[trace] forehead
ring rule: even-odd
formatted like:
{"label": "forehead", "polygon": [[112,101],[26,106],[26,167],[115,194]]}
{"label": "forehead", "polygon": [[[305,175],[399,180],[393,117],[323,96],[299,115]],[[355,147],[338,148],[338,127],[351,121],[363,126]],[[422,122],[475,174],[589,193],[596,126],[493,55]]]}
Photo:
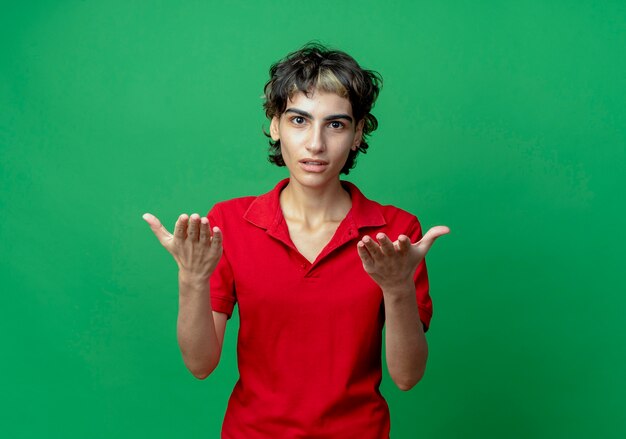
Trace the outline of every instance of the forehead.
{"label": "forehead", "polygon": [[332,92],[327,92],[320,90],[314,89],[307,95],[301,91],[295,92],[288,100],[286,106],[285,111],[291,108],[296,108],[310,113],[314,115],[318,114],[321,115],[335,113],[342,113],[352,115],[352,105],[348,99]]}

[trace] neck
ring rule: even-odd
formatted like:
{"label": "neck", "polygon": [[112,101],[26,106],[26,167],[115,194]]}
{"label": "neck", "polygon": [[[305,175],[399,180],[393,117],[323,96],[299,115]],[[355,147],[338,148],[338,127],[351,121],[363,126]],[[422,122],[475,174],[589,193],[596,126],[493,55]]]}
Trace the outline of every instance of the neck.
{"label": "neck", "polygon": [[350,209],[351,205],[350,195],[342,186],[339,179],[332,184],[322,187],[310,187],[299,184],[293,177],[288,184],[282,191],[280,195],[280,204],[285,218],[303,222],[314,227],[316,225],[329,221],[341,221]]}

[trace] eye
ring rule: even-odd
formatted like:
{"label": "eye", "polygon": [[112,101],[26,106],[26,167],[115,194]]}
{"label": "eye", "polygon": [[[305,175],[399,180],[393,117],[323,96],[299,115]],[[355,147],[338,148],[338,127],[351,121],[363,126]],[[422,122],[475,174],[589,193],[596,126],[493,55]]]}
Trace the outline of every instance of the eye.
{"label": "eye", "polygon": [[331,127],[337,129],[343,128],[345,125],[341,122],[337,121],[334,121],[330,122]]}
{"label": "eye", "polygon": [[302,125],[305,121],[304,117],[300,116],[295,116],[291,118],[291,120],[294,124],[298,125]]}

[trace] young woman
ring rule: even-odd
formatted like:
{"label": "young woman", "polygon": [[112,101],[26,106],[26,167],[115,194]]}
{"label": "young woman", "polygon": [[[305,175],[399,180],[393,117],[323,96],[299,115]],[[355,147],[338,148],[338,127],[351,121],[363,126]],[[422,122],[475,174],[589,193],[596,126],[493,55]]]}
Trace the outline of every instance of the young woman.
{"label": "young woman", "polygon": [[237,354],[240,377],[229,400],[222,431],[223,438],[341,438],[380,439],[389,437],[390,421],[388,405],[380,393],[382,330],[386,324],[386,360],[391,378],[401,390],[410,390],[424,375],[428,352],[426,336],[432,312],[424,257],[436,238],[450,231],[446,226],[436,226],[423,236],[418,218],[408,212],[367,199],[356,186],[339,178],[354,166],[356,156],[368,148],[366,138],[378,125],[370,111],[379,92],[379,74],[361,68],[350,55],[310,43],[272,66],[265,90],[265,110],[270,122],[270,161],[289,170],[289,176],[264,195],[239,198],[215,204],[206,217],[180,215],[172,236],[151,213],[143,216],[163,246],[174,256],[179,268],[178,339],[185,364],[198,379],[206,378],[218,365],[226,324],[237,302],[240,319]]}

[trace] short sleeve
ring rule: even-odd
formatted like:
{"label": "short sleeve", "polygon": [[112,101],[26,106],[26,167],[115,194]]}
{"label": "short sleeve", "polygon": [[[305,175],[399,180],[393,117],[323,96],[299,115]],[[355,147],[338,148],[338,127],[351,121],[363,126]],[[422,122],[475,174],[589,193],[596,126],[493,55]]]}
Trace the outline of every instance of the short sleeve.
{"label": "short sleeve", "polygon": [[[414,280],[415,284],[417,301],[420,318],[424,326],[424,332],[428,331],[433,312],[433,307],[431,298],[429,294],[429,283],[425,258],[418,266],[414,275]],[[422,237],[422,231],[421,226],[417,218],[415,217],[408,236],[410,237],[412,243],[419,241]]]}
{"label": "short sleeve", "polygon": [[[234,278],[232,268],[228,258],[227,251],[225,248],[215,270],[210,278],[210,288],[211,306],[213,311],[226,313],[229,320],[232,316],[233,310],[236,303],[236,295]],[[211,227],[218,226],[223,233],[226,228],[218,205],[215,205],[207,215],[208,220]]]}

